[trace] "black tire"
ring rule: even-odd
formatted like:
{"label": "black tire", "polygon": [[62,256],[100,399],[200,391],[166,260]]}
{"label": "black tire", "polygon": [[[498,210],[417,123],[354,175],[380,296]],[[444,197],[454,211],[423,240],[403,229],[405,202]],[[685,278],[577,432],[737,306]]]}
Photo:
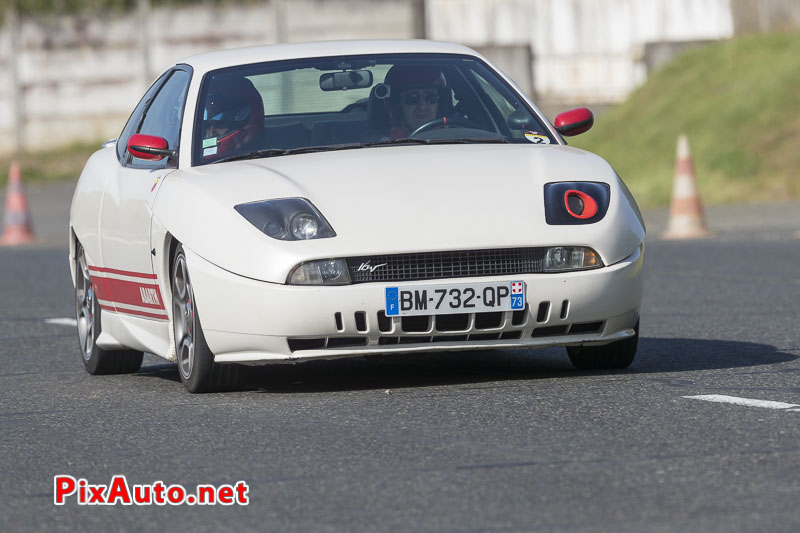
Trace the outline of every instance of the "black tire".
{"label": "black tire", "polygon": [[609,344],[600,346],[583,346],[567,347],[567,351],[570,361],[577,369],[586,370],[613,369],[624,369],[631,365],[637,353],[639,333],[639,320],[634,327],[635,335],[629,338]]}
{"label": "black tire", "polygon": [[185,254],[181,245],[178,245],[175,251],[171,272],[172,308],[172,320],[179,374],[186,390],[193,393],[201,393],[235,389],[239,384],[241,367],[233,364],[218,364],[214,362],[214,355],[207,345],[201,324],[187,267]]}
{"label": "black tire", "polygon": [[78,242],[76,257],[76,277],[75,290],[76,312],[78,327],[78,338],[81,349],[82,361],[87,372],[93,375],[102,375],[134,373],[139,370],[143,359],[143,352],[129,349],[115,350],[106,350],[98,347],[96,341],[100,334],[101,328],[101,310],[95,296],[91,278],[82,245]]}

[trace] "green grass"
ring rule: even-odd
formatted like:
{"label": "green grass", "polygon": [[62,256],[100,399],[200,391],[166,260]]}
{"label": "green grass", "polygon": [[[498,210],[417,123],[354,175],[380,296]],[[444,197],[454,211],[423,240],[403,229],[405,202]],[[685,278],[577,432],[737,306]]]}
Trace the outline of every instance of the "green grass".
{"label": "green grass", "polygon": [[594,128],[585,134],[570,140],[570,144],[597,153],[607,159],[629,185],[640,204],[645,207],[666,206],[670,199],[678,134],[688,135],[703,201],[712,204],[780,201],[800,198],[800,51],[800,34],[773,34],[748,36],[712,44],[690,50],[656,72],[624,102],[597,117]]}
{"label": "green grass", "polygon": [[20,165],[22,176],[24,182],[42,181],[54,181],[70,179],[77,180],[86,162],[91,154],[98,150],[103,142],[99,140],[95,142],[74,144],[69,146],[51,150],[14,156],[9,155],[0,157],[0,184],[5,185],[8,178],[8,170],[12,160],[16,160]]}

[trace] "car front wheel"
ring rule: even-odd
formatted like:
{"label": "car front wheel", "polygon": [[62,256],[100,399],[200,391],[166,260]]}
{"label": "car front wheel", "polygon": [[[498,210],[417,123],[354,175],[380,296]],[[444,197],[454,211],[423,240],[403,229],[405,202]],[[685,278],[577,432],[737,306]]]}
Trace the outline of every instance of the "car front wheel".
{"label": "car front wheel", "polygon": [[214,363],[214,356],[206,342],[200,320],[189,275],[185,254],[181,245],[177,246],[174,258],[171,278],[172,300],[172,319],[178,367],[181,380],[188,391],[194,393],[219,391],[237,387],[240,367],[233,365],[223,365]]}
{"label": "car front wheel", "polygon": [[97,346],[96,342],[101,330],[101,310],[95,294],[94,286],[89,271],[83,247],[79,242],[76,257],[76,275],[75,292],[77,323],[78,333],[83,363],[87,372],[94,375],[134,373],[140,368],[143,357],[143,352],[129,349],[117,350],[106,350]]}
{"label": "car front wheel", "polygon": [[639,328],[639,320],[634,327],[635,335],[629,338],[602,346],[583,346],[567,347],[567,351],[570,361],[577,369],[586,370],[611,369],[625,369],[633,362],[638,348]]}

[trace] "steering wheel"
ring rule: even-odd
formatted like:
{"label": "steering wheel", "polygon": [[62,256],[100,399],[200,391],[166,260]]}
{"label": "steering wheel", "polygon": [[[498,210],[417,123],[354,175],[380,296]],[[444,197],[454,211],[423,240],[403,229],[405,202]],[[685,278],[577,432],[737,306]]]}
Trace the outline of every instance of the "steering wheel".
{"label": "steering wheel", "polygon": [[443,117],[434,119],[420,126],[411,133],[410,132],[409,137],[414,137],[419,134],[433,129],[453,126],[457,126],[475,129],[480,129],[475,123],[467,119],[460,117]]}

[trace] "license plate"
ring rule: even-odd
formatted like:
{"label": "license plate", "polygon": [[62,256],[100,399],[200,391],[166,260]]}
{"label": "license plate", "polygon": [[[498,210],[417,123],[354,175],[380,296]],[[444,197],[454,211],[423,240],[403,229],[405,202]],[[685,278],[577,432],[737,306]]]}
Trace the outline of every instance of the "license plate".
{"label": "license plate", "polygon": [[521,281],[504,281],[479,283],[392,287],[385,287],[385,312],[387,316],[405,316],[447,314],[516,310],[522,310],[525,306],[525,283]]}

